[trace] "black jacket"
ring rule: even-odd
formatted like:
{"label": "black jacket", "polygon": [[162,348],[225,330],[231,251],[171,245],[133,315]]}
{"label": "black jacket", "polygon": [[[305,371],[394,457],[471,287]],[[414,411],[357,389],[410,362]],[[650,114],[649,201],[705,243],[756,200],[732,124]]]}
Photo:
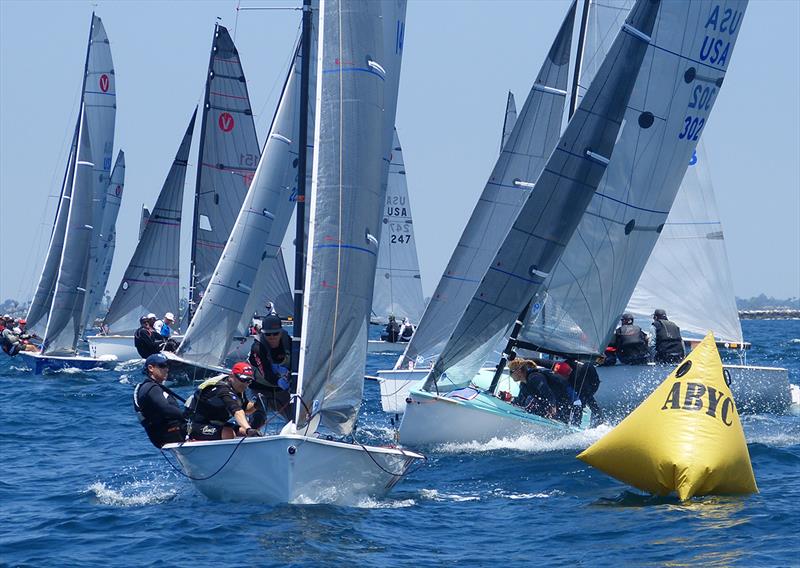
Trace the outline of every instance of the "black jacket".
{"label": "black jacket", "polygon": [[616,354],[621,363],[626,364],[642,364],[647,362],[648,356],[647,337],[640,327],[634,324],[625,324],[616,329],[615,334],[615,340]]}
{"label": "black jacket", "polygon": [[259,335],[255,340],[252,345],[248,360],[254,370],[254,382],[250,385],[254,390],[273,389],[279,389],[278,382],[282,375],[289,379],[289,372],[291,368],[291,339],[287,331],[282,330],[281,337],[278,347],[271,349],[263,335]]}
{"label": "black jacket", "polygon": [[164,444],[159,441],[169,428],[185,425],[184,412],[184,407],[156,381],[149,377],[135,388],[133,396],[134,409],[138,416],[150,439],[158,447]]}
{"label": "black jacket", "polygon": [[210,380],[203,384],[194,395],[194,409],[192,420],[199,423],[218,424],[225,424],[239,410],[243,410],[247,403],[246,396],[235,391],[227,378],[215,381]]}
{"label": "black jacket", "polygon": [[143,326],[138,328],[134,334],[134,344],[140,356],[145,359],[151,355],[160,352],[163,344],[163,338],[154,330]]}

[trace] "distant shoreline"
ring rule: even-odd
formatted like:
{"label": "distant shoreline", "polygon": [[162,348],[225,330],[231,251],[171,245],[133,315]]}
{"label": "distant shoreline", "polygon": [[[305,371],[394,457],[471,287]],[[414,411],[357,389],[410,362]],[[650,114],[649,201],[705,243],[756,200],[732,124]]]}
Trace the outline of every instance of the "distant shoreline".
{"label": "distant shoreline", "polygon": [[738,312],[740,320],[791,320],[800,319],[800,309],[779,309],[763,309],[741,310]]}

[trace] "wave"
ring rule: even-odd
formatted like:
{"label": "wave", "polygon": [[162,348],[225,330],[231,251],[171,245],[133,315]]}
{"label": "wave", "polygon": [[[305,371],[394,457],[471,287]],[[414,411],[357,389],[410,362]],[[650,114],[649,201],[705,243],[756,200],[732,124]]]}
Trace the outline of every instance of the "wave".
{"label": "wave", "polygon": [[175,497],[177,491],[173,488],[164,487],[163,481],[147,480],[149,481],[134,481],[123,483],[121,487],[113,488],[101,481],[96,482],[87,487],[87,492],[93,493],[100,504],[118,507],[130,507],[156,504],[168,501]]}
{"label": "wave", "polygon": [[514,450],[533,453],[541,453],[565,450],[583,450],[609,432],[613,427],[603,424],[598,427],[568,434],[554,439],[545,439],[529,434],[523,434],[518,437],[504,438],[494,438],[487,442],[448,443],[435,448],[444,453],[476,453],[491,452],[501,450]]}
{"label": "wave", "polygon": [[420,492],[422,498],[434,501],[444,501],[461,502],[476,501],[480,500],[480,496],[474,495],[468,495],[446,494],[434,489],[422,489]]}

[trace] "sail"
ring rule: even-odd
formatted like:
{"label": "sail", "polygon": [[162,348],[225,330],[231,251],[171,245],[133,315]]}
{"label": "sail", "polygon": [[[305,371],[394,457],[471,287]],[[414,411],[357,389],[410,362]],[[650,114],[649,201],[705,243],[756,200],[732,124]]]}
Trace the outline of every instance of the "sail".
{"label": "sail", "polygon": [[124,152],[120,151],[114,165],[109,183],[106,189],[105,206],[103,219],[101,246],[103,250],[101,256],[104,260],[104,264],[94,285],[97,291],[94,303],[89,309],[87,323],[90,327],[96,317],[105,292],[112,265],[116,241],[116,223],[123,193],[125,170]]}
{"label": "sail", "polygon": [[178,352],[182,357],[208,365],[221,365],[228,351],[228,345],[240,331],[240,323],[251,295],[261,299],[259,308],[264,306],[263,294],[266,282],[257,277],[262,264],[266,265],[267,276],[282,274],[286,278],[280,246],[292,214],[298,169],[299,140],[301,51],[297,48],[294,62],[288,75],[258,167],[223,253],[186,333]]}
{"label": "sail", "polygon": [[179,301],[179,268],[180,234],[185,176],[197,110],[193,114],[152,212],[144,221],[145,225],[136,248],[112,301],[103,323],[115,334],[130,334],[139,327],[139,317],[151,312],[161,315],[168,311],[177,312]]}
{"label": "sail", "polygon": [[508,140],[515,125],[517,118],[517,113],[514,94],[509,90],[507,101],[502,134],[500,150],[502,151]]}
{"label": "sail", "polygon": [[371,305],[384,196],[383,191],[384,92],[387,73],[381,62],[383,48],[381,3],[350,0],[323,0],[320,4],[320,36],[317,65],[316,119],[309,242],[299,372],[298,394],[304,404],[298,404],[296,423],[299,428],[308,420],[308,411],[320,414],[322,424],[338,434],[347,434],[352,430],[362,398],[368,322]]}
{"label": "sail", "polygon": [[683,337],[701,338],[712,329],[717,340],[740,343],[743,339],[722,228],[717,209],[705,148],[701,140],[692,158],[666,222],[625,310],[644,322],[651,320],[654,309],[665,309],[670,319],[680,326]]}
{"label": "sail", "polygon": [[202,117],[195,197],[195,206],[192,245],[192,277],[190,291],[190,310],[195,310],[209,282],[235,222],[260,158],[260,150],[243,70],[237,50],[226,28],[217,24],[215,30],[210,59]]}
{"label": "sail", "polygon": [[84,327],[91,324],[97,314],[97,310],[104,294],[107,277],[104,272],[110,250],[107,245],[109,235],[103,233],[103,229],[114,226],[118,207],[106,212],[106,192],[109,184],[112,165],[116,109],[116,77],[108,38],[100,18],[93,15],[84,89],[84,105],[89,139],[93,154],[91,161],[95,164],[92,179],[93,192],[92,223],[93,227],[89,259],[83,286],[85,290],[80,325]]}
{"label": "sail", "polygon": [[92,179],[94,164],[90,161],[92,156],[84,108],[81,111],[77,158],[75,164],[66,230],[54,293],[44,337],[42,352],[48,354],[74,352],[78,337],[82,307],[83,293],[81,286],[88,260],[90,242],[92,234],[92,204],[93,188]]}
{"label": "sail", "polygon": [[383,223],[376,269],[372,310],[372,319],[385,323],[388,319],[387,315],[393,315],[399,319],[406,317],[412,322],[419,322],[424,308],[421,280],[406,179],[406,173],[399,139],[395,130],[382,224]]}
{"label": "sail", "polygon": [[410,362],[430,362],[440,354],[509,230],[531,187],[558,141],[563,115],[569,69],[569,54],[575,10],[574,2],[567,14],[517,118],[514,129],[503,149],[436,289],[428,304],[417,329],[407,347],[402,366]]}
{"label": "sail", "polygon": [[[530,316],[520,337],[526,341],[553,351],[592,354],[602,352],[631,296],[665,222],[691,157],[720,89],[733,49],[747,1],[729,0],[724,2],[669,2],[664,4],[653,34],[653,44],[646,58],[645,72],[640,73],[611,164],[576,232],[542,290],[533,303]],[[606,37],[592,24],[589,39]],[[592,13],[604,14],[594,3]],[[584,81],[592,74],[584,72]]]}
{"label": "sail", "polygon": [[26,317],[30,331],[43,335],[47,322],[47,318],[51,305],[65,238],[73,181],[77,143],[78,130],[76,129],[69,155],[58,206],[46,257],[38,283]]}
{"label": "sail", "polygon": [[[538,178],[521,178],[520,182],[533,186],[516,219],[434,367],[431,377],[433,381],[445,371],[454,383],[469,382],[492,351],[499,336],[508,330],[551,272],[581,219],[609,163],[632,90],[648,47],[660,2],[639,0],[630,15]],[[510,147],[517,129],[508,142]]]}

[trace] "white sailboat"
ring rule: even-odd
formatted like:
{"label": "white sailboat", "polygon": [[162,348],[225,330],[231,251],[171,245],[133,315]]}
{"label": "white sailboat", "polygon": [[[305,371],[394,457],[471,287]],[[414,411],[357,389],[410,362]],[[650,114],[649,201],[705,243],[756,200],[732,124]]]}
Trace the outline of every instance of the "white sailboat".
{"label": "white sailboat", "polygon": [[[320,3],[315,136],[310,228],[298,382],[295,395],[296,417],[278,435],[230,440],[165,445],[165,449],[174,453],[198,488],[210,498],[228,500],[256,500],[262,502],[328,502],[351,504],[366,497],[380,496],[390,490],[422,455],[388,447],[369,447],[355,442],[326,440],[315,433],[320,426],[339,436],[352,435],[361,401],[368,321],[374,280],[362,276],[374,273],[383,198],[381,154],[385,144],[383,120],[386,71],[381,62],[381,4],[324,0]],[[304,0],[303,80],[308,81],[311,27],[310,0]],[[301,129],[301,147],[305,146],[305,132]],[[304,182],[298,193],[304,197]],[[297,221],[302,231],[303,218]]]}
{"label": "white sailboat", "polygon": [[100,18],[92,14],[81,93],[80,112],[74,134],[53,229],[44,265],[27,317],[29,329],[43,335],[42,353],[25,353],[37,375],[47,369],[57,369],[66,367],[91,368],[109,363],[113,358],[95,359],[78,355],[77,344],[92,307],[87,299],[95,294],[94,287],[102,275],[96,275],[95,267],[101,260],[104,268],[109,247],[99,247],[101,230],[112,227],[119,201],[114,198],[106,208],[106,196],[110,184],[114,184],[115,197],[121,197],[124,180],[124,160],[121,153],[112,175],[111,158],[116,107],[115,75],[108,38]]}
{"label": "white sailboat", "polygon": [[[715,30],[715,35],[722,36],[728,46],[725,61],[705,62],[699,54],[703,41],[711,41],[705,26],[719,6],[713,2],[663,3],[638,1],[633,8],[570,121],[554,156],[558,154],[588,97],[596,95],[600,85],[609,85],[607,74],[613,67],[622,46],[646,48],[629,103],[617,120],[623,125],[606,170],[586,202],[587,209],[575,226],[576,234],[550,265],[536,262],[537,256],[524,256],[533,265],[539,278],[513,306],[508,300],[508,291],[522,286],[517,282],[510,289],[504,279],[494,276],[495,286],[486,286],[490,278],[484,277],[482,298],[474,298],[421,389],[412,391],[400,431],[401,440],[408,444],[447,442],[460,427],[459,436],[469,429],[477,440],[487,439],[484,431],[471,428],[476,412],[488,419],[489,412],[468,401],[458,401],[461,419],[443,425],[438,409],[447,407],[452,414],[452,405],[430,403],[447,397],[447,390],[468,386],[499,340],[510,332],[515,341],[521,327],[527,333],[531,332],[525,321],[526,302],[539,322],[545,300],[550,308],[556,277],[564,274],[564,286],[571,291],[577,282],[591,287],[594,296],[610,282],[583,281],[576,275],[592,273],[605,259],[574,253],[618,231],[624,237],[633,233],[658,235],[659,200],[666,202],[664,211],[668,211],[693,152],[701,124],[705,124],[714,101],[712,96],[699,109],[691,106],[696,86],[720,89],[738,29]],[[532,345],[540,351],[570,354],[561,344],[562,335],[553,334],[522,346]],[[487,392],[476,390],[477,396],[491,396],[500,380],[505,354]],[[741,18],[747,2],[727,2],[725,6]],[[634,199],[641,192],[656,202],[656,207],[641,207]],[[488,325],[484,316],[497,318],[502,325]],[[523,342],[509,341],[506,354]],[[569,282],[561,267],[568,265],[572,272]],[[597,331],[603,342],[609,330]],[[554,246],[551,238],[543,253]],[[543,186],[540,179],[533,194]],[[575,333],[574,328],[567,327],[565,333]],[[524,208],[516,222],[525,217]]]}

